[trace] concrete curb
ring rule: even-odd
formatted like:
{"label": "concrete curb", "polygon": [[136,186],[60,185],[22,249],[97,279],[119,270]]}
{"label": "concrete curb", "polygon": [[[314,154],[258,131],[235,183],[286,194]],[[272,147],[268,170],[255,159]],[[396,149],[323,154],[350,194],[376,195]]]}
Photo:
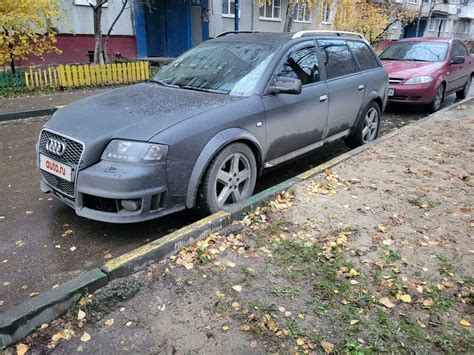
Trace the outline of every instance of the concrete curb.
{"label": "concrete curb", "polygon": [[55,318],[68,309],[83,295],[87,293],[91,293],[100,288],[105,286],[108,282],[107,275],[98,269],[94,269],[72,280],[65,283],[54,289],[50,289],[42,294],[8,310],[1,315],[0,322],[0,349],[6,348],[23,338],[40,325]]}
{"label": "concrete curb", "polygon": [[0,122],[1,122],[20,119],[27,118],[37,117],[41,116],[52,115],[54,112],[63,107],[64,106],[52,106],[52,107],[21,111],[9,112],[0,113]]}
{"label": "concrete curb", "polygon": [[108,284],[111,280],[127,276],[139,271],[176,253],[181,249],[190,245],[202,239],[241,218],[243,214],[264,204],[283,191],[347,160],[356,155],[409,129],[434,119],[445,112],[474,99],[471,97],[451,105],[435,113],[387,134],[368,144],[342,154],[331,160],[259,193],[241,202],[205,218],[107,262],[101,270],[95,269],[76,278],[31,300],[17,306],[0,315],[0,350],[17,342],[34,330],[38,326],[55,318],[72,306],[81,295],[92,292]]}

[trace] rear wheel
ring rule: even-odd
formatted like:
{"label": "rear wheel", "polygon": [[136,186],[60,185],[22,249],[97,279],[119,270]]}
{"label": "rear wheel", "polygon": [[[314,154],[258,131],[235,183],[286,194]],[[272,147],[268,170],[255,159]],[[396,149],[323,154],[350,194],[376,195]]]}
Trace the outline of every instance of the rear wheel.
{"label": "rear wheel", "polygon": [[456,97],[459,99],[463,99],[467,97],[469,92],[472,80],[472,75],[468,80],[463,89],[456,92]]}
{"label": "rear wheel", "polygon": [[251,196],[255,187],[257,172],[257,167],[256,160],[252,151],[248,146],[242,143],[235,143],[226,147],[217,154],[208,167],[203,178],[199,193],[197,207],[200,214],[211,214],[223,209],[224,207],[243,200]]}
{"label": "rear wheel", "polygon": [[428,111],[432,113],[436,112],[437,111],[441,108],[441,105],[444,100],[444,94],[445,88],[444,90],[444,85],[440,85],[436,91],[435,97],[434,97],[432,102],[428,105]]}
{"label": "rear wheel", "polygon": [[378,135],[380,126],[380,121],[381,113],[379,105],[375,102],[371,102],[366,108],[363,114],[363,118],[359,122],[353,133],[347,138],[345,140],[346,145],[350,148],[355,148],[364,144],[366,144],[376,139]]}

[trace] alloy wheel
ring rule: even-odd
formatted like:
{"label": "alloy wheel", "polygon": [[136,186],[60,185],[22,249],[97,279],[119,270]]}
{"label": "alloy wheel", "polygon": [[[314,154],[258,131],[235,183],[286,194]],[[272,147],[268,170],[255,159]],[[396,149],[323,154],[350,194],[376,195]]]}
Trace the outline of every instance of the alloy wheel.
{"label": "alloy wheel", "polygon": [[472,80],[472,77],[470,77],[468,81],[465,85],[464,90],[464,96],[467,97],[469,92]]}
{"label": "alloy wheel", "polygon": [[443,100],[444,92],[444,87],[442,86],[440,86],[437,91],[436,94],[435,99],[434,97],[433,107],[435,111],[439,110],[439,109],[441,106]]}
{"label": "alloy wheel", "polygon": [[374,140],[376,138],[378,129],[379,121],[379,115],[376,109],[372,107],[368,110],[364,119],[364,126],[362,132],[362,138],[364,143],[367,143]]}
{"label": "alloy wheel", "polygon": [[251,175],[251,168],[249,159],[244,154],[238,153],[233,153],[224,160],[219,169],[216,177],[215,188],[216,200],[219,207],[222,208],[226,205],[241,201],[250,195]]}

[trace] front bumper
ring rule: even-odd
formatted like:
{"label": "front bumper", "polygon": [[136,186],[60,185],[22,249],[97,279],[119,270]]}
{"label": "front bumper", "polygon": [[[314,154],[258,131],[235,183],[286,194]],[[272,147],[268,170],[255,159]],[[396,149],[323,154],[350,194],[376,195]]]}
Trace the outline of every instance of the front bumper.
{"label": "front bumper", "polygon": [[390,89],[394,90],[394,95],[388,97],[388,103],[400,103],[423,104],[428,104],[432,102],[436,91],[435,86],[433,82],[427,84],[411,85],[397,84],[389,83],[389,91]]}
{"label": "front bumper", "polygon": [[[169,194],[166,184],[166,164],[136,164],[102,161],[78,172],[75,187],[75,197],[71,198],[47,183],[45,179],[42,180],[41,187],[44,192],[51,192],[62,201],[75,209],[77,215],[94,220],[113,223],[134,223],[148,220],[184,209],[184,196],[173,196]],[[126,200],[137,206],[136,210],[131,210],[123,207],[122,202]]]}

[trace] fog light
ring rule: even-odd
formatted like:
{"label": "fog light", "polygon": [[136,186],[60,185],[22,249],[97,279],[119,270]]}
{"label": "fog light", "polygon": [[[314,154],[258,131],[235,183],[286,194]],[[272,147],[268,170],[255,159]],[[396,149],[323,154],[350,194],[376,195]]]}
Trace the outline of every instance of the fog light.
{"label": "fog light", "polygon": [[137,211],[141,206],[141,200],[139,199],[133,199],[131,200],[121,200],[121,206],[125,209],[129,211]]}

